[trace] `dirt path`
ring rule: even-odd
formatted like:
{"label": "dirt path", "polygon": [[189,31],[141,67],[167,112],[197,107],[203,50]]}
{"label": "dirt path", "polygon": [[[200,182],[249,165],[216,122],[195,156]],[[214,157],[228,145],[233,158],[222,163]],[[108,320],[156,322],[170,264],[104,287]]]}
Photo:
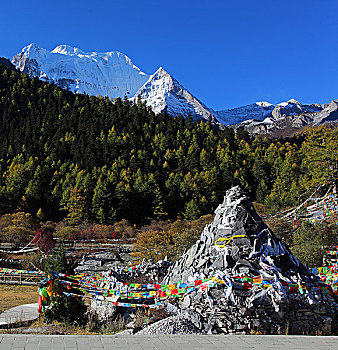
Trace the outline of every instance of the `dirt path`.
{"label": "dirt path", "polygon": [[37,303],[38,298],[37,287],[38,286],[15,285],[0,284],[0,314],[4,311],[19,305],[26,304]]}

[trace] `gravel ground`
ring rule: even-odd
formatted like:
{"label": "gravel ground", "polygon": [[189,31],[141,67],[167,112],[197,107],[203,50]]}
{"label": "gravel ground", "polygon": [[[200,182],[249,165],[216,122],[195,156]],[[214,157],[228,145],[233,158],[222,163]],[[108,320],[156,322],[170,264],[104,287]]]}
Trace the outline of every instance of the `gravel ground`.
{"label": "gravel ground", "polygon": [[150,325],[144,328],[134,335],[162,335],[160,334],[166,335],[175,334],[179,335],[190,334],[202,334],[200,330],[191,323],[186,320],[182,320],[179,316],[171,316]]}

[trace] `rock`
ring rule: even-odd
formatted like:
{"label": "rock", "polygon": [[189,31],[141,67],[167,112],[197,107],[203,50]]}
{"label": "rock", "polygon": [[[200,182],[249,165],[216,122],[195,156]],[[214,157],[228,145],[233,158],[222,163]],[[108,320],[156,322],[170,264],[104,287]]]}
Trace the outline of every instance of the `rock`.
{"label": "rock", "polygon": [[[287,246],[278,239],[257,214],[242,190],[238,186],[227,191],[223,203],[216,208],[214,221],[205,227],[200,238],[184,256],[178,260],[175,268],[170,268],[162,283],[171,283],[215,276],[224,280],[226,284],[219,284],[206,292],[192,294],[184,298],[178,305],[182,319],[190,322],[206,332],[229,333],[250,332],[250,331],[275,334],[288,330],[289,334],[316,334],[320,332],[329,333],[333,315],[338,312],[338,305],[334,298],[319,291],[312,291],[311,294],[289,293],[282,284],[286,282],[307,285],[308,288],[326,286],[298,261]],[[240,276],[251,277],[259,277],[268,287],[261,287],[239,279]],[[213,319],[216,314],[220,315],[217,322]],[[322,305],[326,305],[325,309],[317,310]],[[219,238],[223,240],[215,246],[216,242]]]}
{"label": "rock", "polygon": [[194,260],[194,256],[192,252],[189,251],[187,254],[188,254],[185,262],[185,266],[189,268],[192,264]]}
{"label": "rock", "polygon": [[191,300],[189,295],[187,296],[181,301],[180,306],[182,309],[186,309],[189,308],[190,304],[191,304]]}
{"label": "rock", "polygon": [[200,269],[201,267],[205,265],[205,264],[208,260],[208,258],[206,258],[202,257],[199,261],[197,265],[196,264],[196,269]]}
{"label": "rock", "polygon": [[159,335],[174,334],[178,335],[183,334],[202,334],[201,330],[195,326],[188,320],[184,320],[178,316],[171,316],[145,327],[145,328],[134,334],[137,335],[154,335],[161,334]]}
{"label": "rock", "polygon": [[[223,269],[225,266],[226,261],[225,260],[224,255],[219,255],[215,260],[213,264],[214,267],[218,269]],[[197,269],[198,267],[200,265],[197,265]]]}
{"label": "rock", "polygon": [[166,305],[166,311],[168,315],[172,315],[176,316],[180,313],[179,312],[178,308],[174,305],[172,303],[168,302]]}
{"label": "rock", "polygon": [[[118,266],[103,274],[105,278],[100,287],[113,289],[117,281],[135,281],[139,278],[144,277],[165,284],[181,282],[192,282],[196,280],[213,277],[217,284],[211,287],[204,285],[203,290],[197,286],[195,290],[189,292],[183,299],[174,298],[165,304],[167,314],[176,314],[146,327],[136,334],[183,334],[216,333],[239,334],[246,333],[275,334],[330,334],[337,331],[338,304],[332,295],[321,293],[318,287],[327,286],[300,263],[287,246],[280,241],[256,213],[252,205],[241,189],[237,186],[227,191],[223,203],[216,208],[214,221],[205,227],[196,243],[173,265],[166,261],[155,263],[144,262],[131,271],[122,271]],[[285,283],[290,283],[307,286],[308,290],[317,287],[316,289],[306,293],[291,293]],[[114,315],[115,309],[110,310],[102,306],[101,315],[108,318]],[[104,265],[115,263],[108,260],[109,256],[100,255]],[[255,285],[251,278],[258,278]],[[222,237],[221,244],[215,242]],[[82,266],[91,266],[89,262]],[[262,283],[258,284],[259,279]]]}

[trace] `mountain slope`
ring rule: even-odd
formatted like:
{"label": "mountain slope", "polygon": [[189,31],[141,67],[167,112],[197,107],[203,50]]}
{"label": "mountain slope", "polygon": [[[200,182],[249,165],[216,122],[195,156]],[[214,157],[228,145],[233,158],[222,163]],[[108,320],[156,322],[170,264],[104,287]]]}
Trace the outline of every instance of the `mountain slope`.
{"label": "mountain slope", "polygon": [[12,62],[17,69],[34,77],[54,83],[65,89],[68,89],[76,93],[86,93],[90,95],[99,95],[111,98],[122,98],[126,96],[132,101],[140,100],[146,102],[156,114],[165,111],[174,116],[182,115],[184,117],[191,115],[194,120],[206,119],[221,127],[225,125],[233,125],[235,129],[242,125],[249,133],[256,135],[281,136],[289,135],[309,124],[317,125],[329,121],[334,121],[338,119],[337,103],[333,101],[330,105],[313,104],[305,105],[294,99],[274,105],[268,102],[258,102],[248,105],[219,111],[215,111],[209,108],[182,86],[177,80],[161,67],[152,75],[148,75],[135,66],[127,56],[117,51],[100,52],[85,52],[75,47],[64,45],[57,46],[54,50],[50,51],[44,49],[35,44],[31,44],[23,48],[22,52],[13,57]]}
{"label": "mountain slope", "polygon": [[133,96],[138,89],[142,85],[148,80],[149,76],[136,67],[128,57],[122,53],[115,51],[102,53],[96,52],[85,52],[77,48],[66,45],[57,46],[51,53],[35,44],[30,44],[23,49],[22,52],[14,56],[12,62],[19,70],[30,75],[31,77],[35,76],[55,83],[63,88],[69,88],[71,91],[79,93],[86,93],[90,95],[97,95],[108,96],[112,98],[128,96],[129,97]]}
{"label": "mountain slope", "polygon": [[317,125],[338,120],[338,100],[334,100],[328,105],[313,104],[303,105],[299,102],[293,99],[279,104],[272,110],[271,115],[262,120],[254,119],[247,119],[233,126],[235,129],[242,125],[249,133],[256,135],[266,135],[274,137],[286,136],[290,136],[297,131],[300,130],[308,125]]}
{"label": "mountain slope", "polygon": [[12,70],[15,70],[16,68],[11,62],[9,59],[2,57],[0,57],[0,64],[1,64]]}
{"label": "mountain slope", "polygon": [[167,111],[170,115],[177,116],[180,114],[183,116],[187,116],[189,114],[195,118],[206,119],[211,121],[215,121],[213,113],[201,102],[188,91],[175,79],[161,67],[160,67],[138,91],[135,95],[134,100],[140,99],[152,107],[155,113],[159,113],[167,107]]}
{"label": "mountain slope", "polygon": [[162,68],[158,69],[151,77],[137,68],[125,54],[115,51],[102,53],[94,52],[85,52],[77,48],[66,45],[60,45],[50,52],[33,43],[23,48],[21,53],[14,56],[12,62],[19,70],[33,77],[38,77],[43,80],[47,80],[77,93],[86,93],[90,95],[100,95],[112,98],[122,98],[126,96],[134,100],[140,98],[146,101],[148,105],[152,107],[155,113],[160,113],[166,109],[171,114],[175,116],[180,114],[185,117],[189,114],[195,119],[204,119],[215,121],[213,112],[184,88],[181,84]]}
{"label": "mountain slope", "polygon": [[219,121],[226,125],[236,124],[248,119],[264,120],[264,118],[270,115],[275,106],[267,102],[257,102],[252,104],[230,109],[218,111],[216,113]]}

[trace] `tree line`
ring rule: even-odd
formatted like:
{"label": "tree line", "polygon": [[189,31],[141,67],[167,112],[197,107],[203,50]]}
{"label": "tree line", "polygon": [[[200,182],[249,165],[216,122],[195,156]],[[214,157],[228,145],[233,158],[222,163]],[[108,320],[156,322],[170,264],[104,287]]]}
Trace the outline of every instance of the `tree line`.
{"label": "tree line", "polygon": [[190,117],[172,117],[165,112],[156,114],[141,101],[133,103],[124,98],[112,101],[108,98],[74,94],[56,86],[28,76],[0,64],[0,216],[17,211],[29,213],[41,220],[59,221],[65,219],[71,226],[86,221],[110,224],[125,219],[134,224],[141,225],[150,221],[182,218],[191,220],[212,212],[222,200],[226,190],[235,185],[241,185],[252,200],[262,203],[275,210],[295,205],[301,200],[301,194],[314,185],[335,177],[337,169],[337,129],[330,126],[311,129],[293,138],[276,140],[257,137],[253,138],[241,128],[236,131],[226,127],[221,130],[206,121],[195,121]]}

